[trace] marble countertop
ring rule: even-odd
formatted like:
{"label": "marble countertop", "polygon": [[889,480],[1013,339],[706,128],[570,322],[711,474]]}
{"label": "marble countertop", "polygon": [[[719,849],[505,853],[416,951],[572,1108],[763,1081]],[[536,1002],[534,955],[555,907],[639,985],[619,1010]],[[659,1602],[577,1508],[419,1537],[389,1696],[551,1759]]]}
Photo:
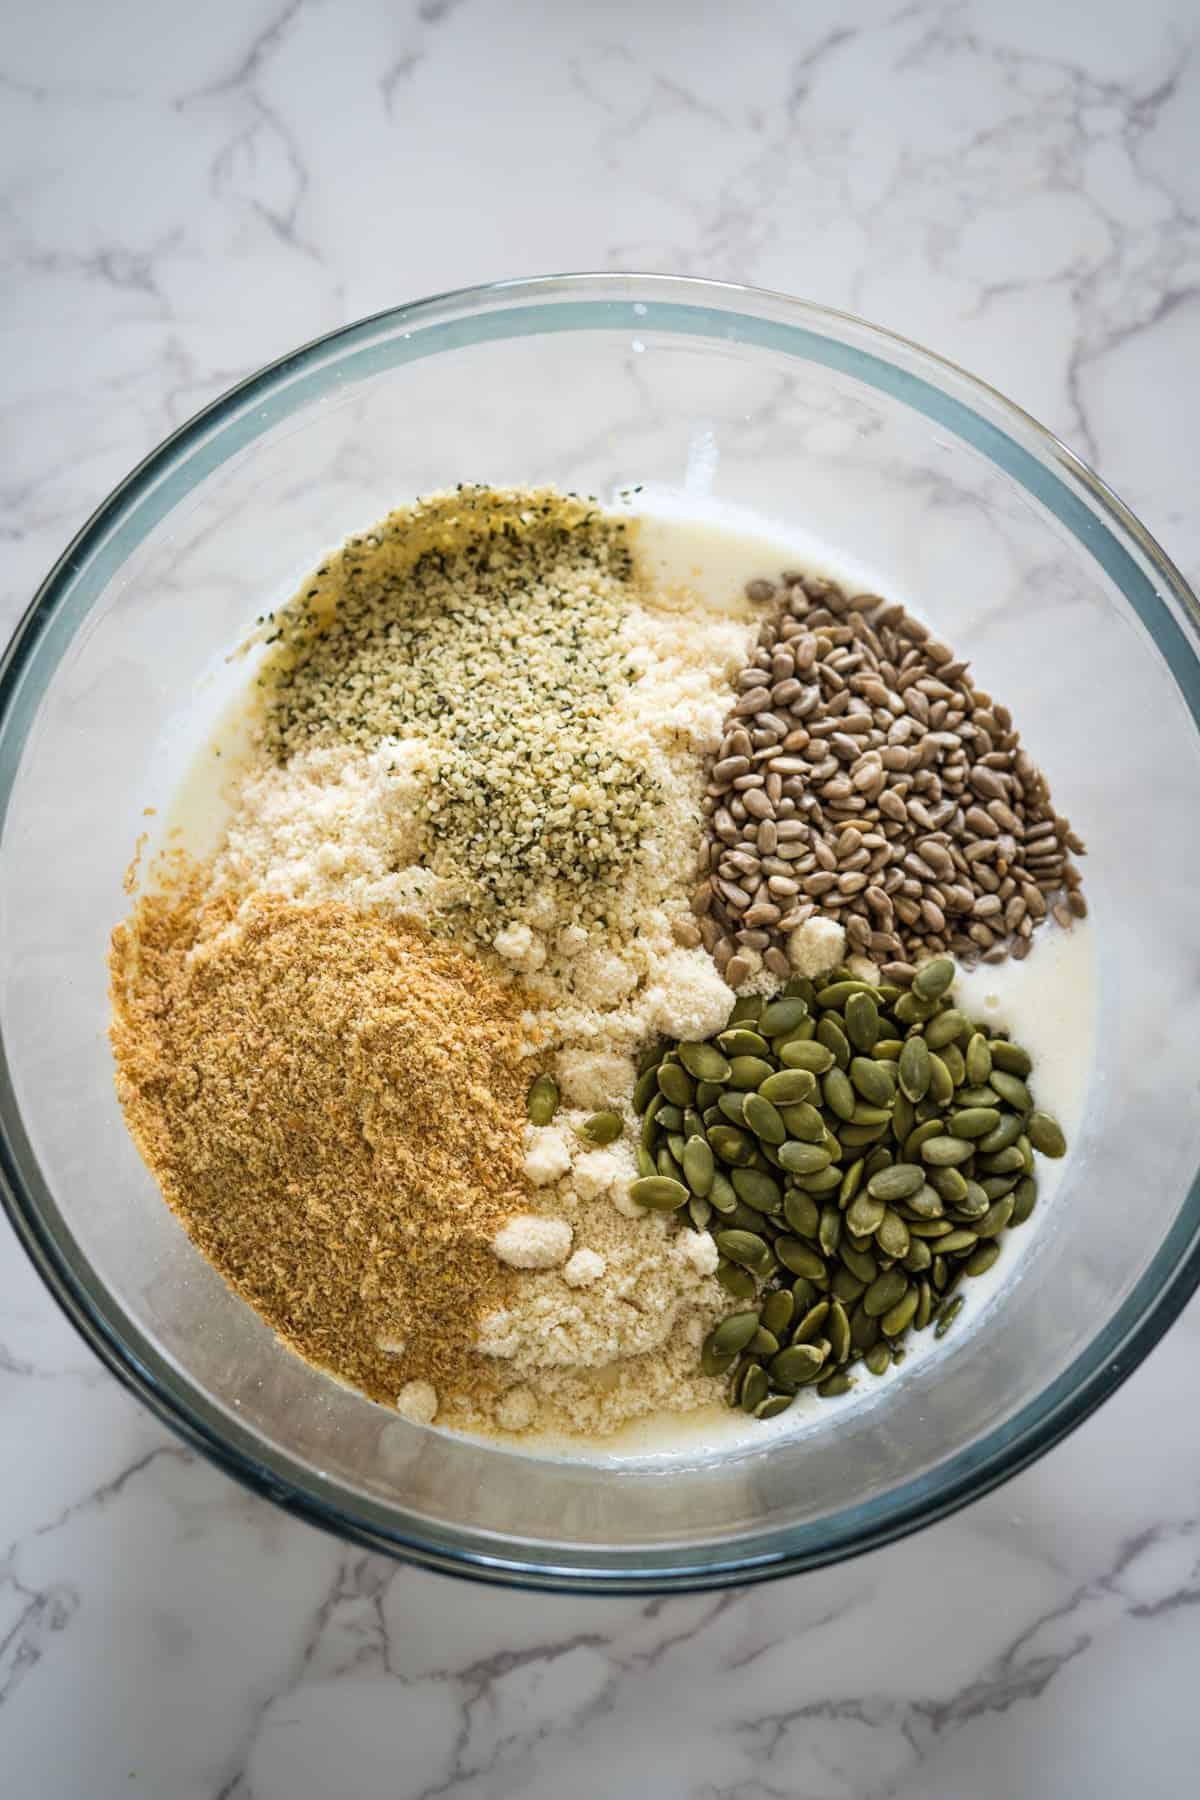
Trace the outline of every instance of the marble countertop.
{"label": "marble countertop", "polygon": [[[236,379],[295,344],[395,301],[503,274],[639,266],[749,281],[849,308],[939,348],[1016,399],[1094,462],[1193,578],[1199,578],[1200,34],[1192,0],[841,3],[530,0],[216,0],[190,9],[45,0],[9,11],[0,52],[0,312],[4,325],[1,627],[8,629],[57,552],[114,482],[160,438]],[[0,1227],[0,1786],[11,1800],[293,1800],[649,1794],[699,1800],[1054,1800],[1193,1792],[1200,1739],[1200,1435],[1195,1428],[1200,1302],[1098,1415],[1025,1475],[946,1523],[847,1566],[751,1590],[670,1600],[584,1600],[486,1591],[368,1556],[288,1519],[187,1452],[104,1373],[54,1309],[6,1228]]]}

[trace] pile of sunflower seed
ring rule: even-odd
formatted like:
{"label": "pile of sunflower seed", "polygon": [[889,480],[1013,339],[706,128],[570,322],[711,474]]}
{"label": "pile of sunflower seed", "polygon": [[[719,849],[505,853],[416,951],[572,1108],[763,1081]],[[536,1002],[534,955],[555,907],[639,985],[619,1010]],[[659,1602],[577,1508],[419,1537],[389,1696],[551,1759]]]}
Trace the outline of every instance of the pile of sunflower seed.
{"label": "pile of sunflower seed", "polygon": [[960,1282],[993,1266],[1003,1233],[1026,1222],[1037,1203],[1034,1152],[1060,1158],[1067,1146],[1057,1121],[1035,1108],[1028,1084],[1032,1060],[1020,1046],[966,1017],[953,1003],[954,964],[943,957],[922,964],[909,988],[860,980],[839,968],[821,986],[793,977],[778,998],[744,997],[735,1002],[727,1027],[711,1041],[661,1045],[645,1060],[634,1097],[643,1129],[632,1198],[649,1209],[685,1210],[696,1230],[712,1230],[721,1258],[716,1279],[744,1306],[721,1320],[703,1345],[702,1368],[708,1374],[731,1374],[730,1402],[761,1419],[782,1412],[805,1385],[828,1398],[848,1391],[858,1363],[877,1376],[903,1358],[906,1334],[931,1326],[942,1336],[961,1307]]}
{"label": "pile of sunflower seed", "polygon": [[782,980],[788,975],[787,939],[816,911],[841,921],[854,953],[869,954],[895,984],[908,984],[920,959],[947,952],[967,963],[1027,955],[1034,929],[1051,913],[1064,928],[1087,913],[1078,871],[1068,857],[1085,849],[1067,820],[1054,812],[1045,778],[1022,748],[1008,711],[972,685],[963,662],[900,607],[868,594],[849,597],[832,581],[787,572],[778,584],[758,577],[746,586],[751,600],[770,606],[752,660],[733,681],[737,697],[702,801],[707,825],[693,901],[705,945],[734,989],[765,967]]}

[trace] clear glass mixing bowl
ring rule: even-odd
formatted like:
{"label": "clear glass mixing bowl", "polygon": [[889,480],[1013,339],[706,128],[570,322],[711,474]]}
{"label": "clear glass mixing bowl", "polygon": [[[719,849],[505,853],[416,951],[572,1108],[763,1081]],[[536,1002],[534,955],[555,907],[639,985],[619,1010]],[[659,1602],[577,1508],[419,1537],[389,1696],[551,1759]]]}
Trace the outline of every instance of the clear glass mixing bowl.
{"label": "clear glass mixing bowl", "polygon": [[[925,351],[860,322],[779,296],[667,277],[583,276],[498,285],[400,308],[334,334],[276,363],[220,400],[165,443],[104,504],[45,581],[7,653],[0,691],[0,1158],[11,1217],[50,1288],[95,1350],[153,1410],[229,1471],[317,1524],[444,1569],[530,1585],[611,1591],[703,1587],[804,1568],[879,1544],[976,1496],[1050,1446],[1094,1407],[1158,1340],[1200,1277],[1200,1049],[1194,984],[1200,950],[1200,674],[1196,599],[1139,523],[1061,445],[1000,396]],[[107,1040],[106,941],[126,905],[121,881],[147,805],[160,803],[178,775],[192,717],[217,705],[228,651],[247,621],[290,592],[323,551],[406,499],[466,480],[555,484],[601,495],[637,481],[671,485],[793,520],[887,576],[1017,709],[1025,738],[1090,849],[1086,872],[1098,947],[1099,1023],[1085,1113],[1058,1196],[990,1329],[951,1338],[875,1403],[840,1413],[822,1428],[721,1458],[615,1471],[545,1460],[416,1428],[317,1375],[285,1351],[204,1262],[163,1205],[126,1134],[114,1096]]]}

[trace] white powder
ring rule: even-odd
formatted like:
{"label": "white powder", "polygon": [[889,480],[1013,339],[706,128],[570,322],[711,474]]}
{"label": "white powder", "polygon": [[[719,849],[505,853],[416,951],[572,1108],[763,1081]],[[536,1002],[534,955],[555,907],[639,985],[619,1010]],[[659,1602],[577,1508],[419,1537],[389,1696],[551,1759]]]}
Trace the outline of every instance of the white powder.
{"label": "white powder", "polygon": [[571,1226],[561,1219],[543,1217],[535,1214],[522,1214],[510,1219],[500,1230],[493,1241],[493,1247],[499,1260],[515,1268],[525,1270],[554,1268],[565,1262],[570,1254],[573,1235]]}

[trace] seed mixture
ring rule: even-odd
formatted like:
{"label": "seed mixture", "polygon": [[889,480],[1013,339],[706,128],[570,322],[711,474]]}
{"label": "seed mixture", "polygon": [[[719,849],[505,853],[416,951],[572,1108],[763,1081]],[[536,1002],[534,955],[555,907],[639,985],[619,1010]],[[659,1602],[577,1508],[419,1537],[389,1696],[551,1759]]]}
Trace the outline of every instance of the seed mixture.
{"label": "seed mixture", "polygon": [[292,1349],[418,1424],[602,1436],[635,1419],[730,1401],[748,1415],[774,1417],[805,1387],[829,1399],[902,1361],[911,1332],[949,1328],[966,1278],[984,1272],[1036,1203],[1035,1154],[1062,1156],[1062,1130],[1033,1104],[1027,1053],[953,1004],[954,962],[1023,958],[1047,915],[1060,928],[1086,912],[1071,854],[1083,850],[1001,706],[971,685],[965,665],[900,608],[809,574],[751,580],[717,612],[683,582],[666,590],[643,573],[636,520],[554,491],[464,487],[399,511],[328,558],[292,600],[257,622],[257,722],[217,855],[198,865],[177,853],[114,935],[111,961],[116,1082],[132,1135],[168,1201],[203,1252]]}
{"label": "seed mixture", "polygon": [[761,970],[786,980],[789,934],[817,911],[844,924],[851,949],[879,960],[889,980],[909,983],[921,958],[950,952],[967,961],[1024,957],[1049,910],[1065,928],[1087,912],[1071,853],[1084,845],[1051,805],[1047,782],[1021,745],[1008,710],[974,687],[961,660],[900,606],[870,594],[849,596],[831,580],[788,572],[777,584],[760,577],[748,584],[751,598],[774,609],[759,631],[756,652],[734,680],[737,697],[703,800],[707,826],[694,902],[706,945],[735,989]]}

